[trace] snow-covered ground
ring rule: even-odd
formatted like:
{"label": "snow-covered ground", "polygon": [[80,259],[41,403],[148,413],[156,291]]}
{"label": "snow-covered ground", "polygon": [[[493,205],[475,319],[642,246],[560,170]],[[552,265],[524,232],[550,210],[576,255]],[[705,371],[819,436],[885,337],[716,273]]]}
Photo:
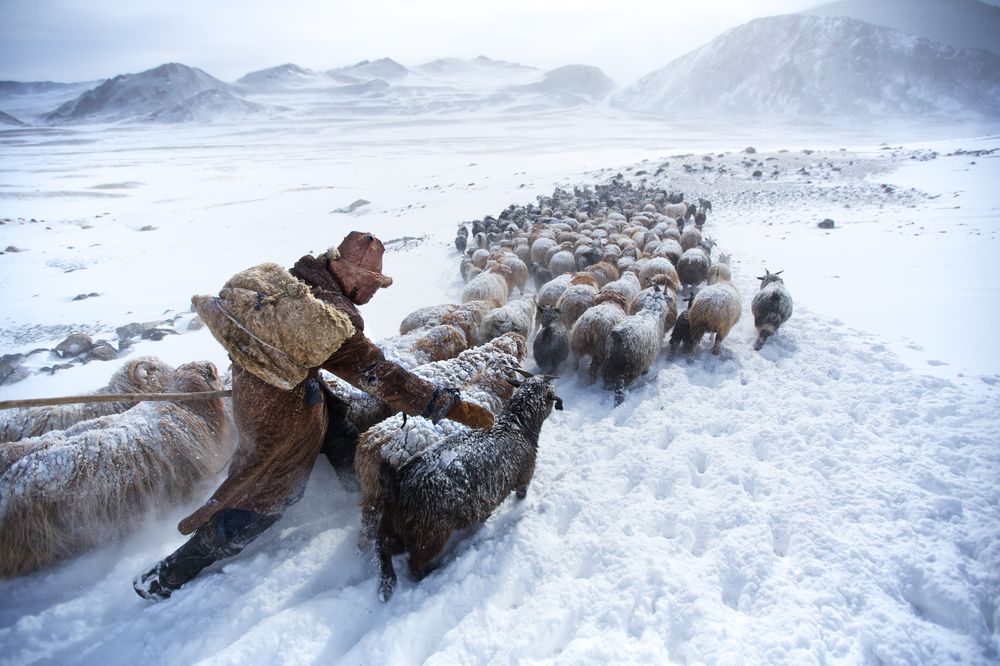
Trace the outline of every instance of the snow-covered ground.
{"label": "snow-covered ground", "polygon": [[[537,473],[526,501],[506,503],[485,525],[453,545],[443,566],[419,584],[403,576],[390,603],[378,602],[376,566],[369,551],[360,550],[356,482],[318,461],[304,499],[240,556],[210,569],[163,604],[145,602],[131,590],[131,578],[184,541],[173,526],[194,504],[151,518],[138,534],[47,570],[0,584],[0,664],[381,663],[995,663],[1000,655],[1000,354],[996,349],[1000,155],[998,134],[941,128],[928,132],[673,125],[593,110],[537,115],[294,122],[248,125],[26,129],[0,132],[0,248],[17,247],[0,255],[0,355],[53,346],[74,330],[114,341],[116,326],[185,314],[192,294],[213,293],[237,270],[268,260],[289,265],[305,252],[320,252],[356,227],[388,240],[410,236],[422,242],[391,244],[384,265],[396,283],[363,309],[371,338],[391,335],[404,315],[419,305],[455,301],[460,291],[454,226],[566,186],[595,184],[619,172],[714,201],[707,229],[732,260],[745,311],[719,359],[703,352],[693,364],[660,360],[617,410],[610,395],[567,375],[556,385],[567,406],[543,427]],[[793,319],[757,354],[749,303],[764,268],[782,271],[796,304]],[[79,393],[102,385],[119,363],[92,363],[0,387],[0,399]],[[185,332],[186,314],[175,324],[183,334],[135,344],[131,354],[155,354],[172,363],[208,358],[222,367],[226,356],[207,331]],[[27,358],[32,371],[59,361],[41,352]],[[359,199],[372,202],[351,214],[332,212]],[[835,219],[835,230],[817,229],[823,218]]]}

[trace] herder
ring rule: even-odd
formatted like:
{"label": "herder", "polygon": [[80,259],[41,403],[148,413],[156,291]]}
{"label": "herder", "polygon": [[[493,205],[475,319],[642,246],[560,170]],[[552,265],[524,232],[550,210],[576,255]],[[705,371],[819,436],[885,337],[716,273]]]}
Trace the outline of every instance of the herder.
{"label": "herder", "polygon": [[[239,440],[227,477],[206,504],[179,523],[179,531],[193,536],[182,546],[133,582],[137,594],[146,598],[165,598],[215,561],[238,554],[301,497],[313,464],[321,450],[332,456],[331,446],[357,434],[343,417],[347,406],[331,394],[319,378],[320,367],[386,402],[394,410],[438,420],[445,417],[475,428],[490,428],[494,416],[484,408],[461,399],[456,392],[433,385],[384,358],[382,351],[363,334],[364,323],[356,307],[368,303],[378,289],[393,282],[382,273],[383,244],[370,233],[351,232],[337,248],[319,256],[303,256],[289,272],[269,263],[234,276],[216,298],[196,296],[192,301],[210,329],[229,351],[233,362],[233,409]],[[308,317],[301,314],[307,307],[313,308]]]}

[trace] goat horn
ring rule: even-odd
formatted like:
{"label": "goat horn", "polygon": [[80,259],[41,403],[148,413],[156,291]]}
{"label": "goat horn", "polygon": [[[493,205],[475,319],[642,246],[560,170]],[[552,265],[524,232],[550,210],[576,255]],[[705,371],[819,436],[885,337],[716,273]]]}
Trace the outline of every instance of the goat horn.
{"label": "goat horn", "polygon": [[527,378],[530,378],[534,376],[533,373],[531,373],[521,368],[513,368],[513,371]]}
{"label": "goat horn", "polygon": [[558,379],[558,376],[552,375],[541,375],[542,378],[550,382],[555,380]]}

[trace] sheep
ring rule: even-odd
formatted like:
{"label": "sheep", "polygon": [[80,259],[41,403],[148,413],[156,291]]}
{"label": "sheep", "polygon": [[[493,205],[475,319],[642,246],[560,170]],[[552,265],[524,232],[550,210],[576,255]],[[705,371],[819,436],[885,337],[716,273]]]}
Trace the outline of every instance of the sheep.
{"label": "sheep", "polygon": [[525,497],[534,472],[541,427],[553,408],[562,409],[562,404],[547,377],[531,376],[518,388],[492,428],[453,436],[429,446],[398,468],[387,462],[381,464],[379,479],[381,490],[376,546],[380,572],[379,594],[382,601],[389,600],[397,581],[391,557],[405,552],[409,554],[408,567],[414,578],[421,579],[430,571],[433,560],[443,549],[453,532],[483,523],[513,491],[519,500]]}
{"label": "sheep", "polygon": [[666,283],[670,284],[671,288],[676,291],[680,285],[680,280],[677,271],[674,266],[668,258],[657,256],[649,259],[639,270],[638,277],[641,287],[648,288],[652,284],[655,279],[660,278]]}
{"label": "sheep", "polygon": [[563,324],[567,329],[571,328],[582,313],[593,305],[598,291],[594,285],[590,284],[573,283],[562,293],[556,305],[560,313],[560,318]]}
{"label": "sheep", "polygon": [[687,204],[684,204],[682,198],[680,201],[671,203],[663,207],[663,214],[672,219],[682,218],[681,219],[686,218],[688,210]]}
{"label": "sheep", "polygon": [[555,306],[563,292],[569,287],[573,278],[572,274],[562,274],[543,284],[538,290],[536,297],[536,302],[538,306]]}
{"label": "sheep", "polygon": [[469,281],[463,290],[461,298],[462,303],[480,300],[488,302],[493,307],[499,307],[506,303],[509,291],[508,278],[511,270],[502,264],[492,264],[490,268]]}
{"label": "sheep", "polygon": [[619,323],[627,316],[625,296],[615,291],[602,291],[598,295],[594,306],[584,312],[574,325],[570,333],[570,348],[574,355],[575,369],[579,370],[580,361],[583,357],[590,356],[589,374],[591,382],[595,381],[604,363],[606,356],[606,346],[608,335],[613,327]]}
{"label": "sheep", "polygon": [[554,254],[548,263],[548,267],[553,275],[559,275],[565,273],[570,273],[575,272],[577,267],[573,253],[568,250],[563,250]]}
{"label": "sheep", "polygon": [[598,288],[602,287],[609,282],[616,280],[620,277],[620,269],[613,263],[606,260],[599,262],[587,267],[584,271],[594,276],[598,284]]}
{"label": "sheep", "polygon": [[[470,432],[469,427],[446,419],[434,424],[425,418],[386,414],[373,404],[366,407],[364,416],[375,415],[377,420],[364,420],[351,413],[351,418],[363,431],[357,443],[354,465],[360,485],[363,535],[373,537],[380,492],[378,481],[380,464],[387,460],[398,467],[423,448],[450,435]],[[413,373],[436,384],[459,390],[463,399],[470,400],[498,414],[515,390],[509,382],[525,357],[527,349],[525,339],[517,333],[508,333],[483,345],[465,351],[456,358],[411,368]],[[355,396],[368,396],[341,381],[334,381],[330,388],[351,404],[364,405],[365,400],[356,401]],[[367,402],[381,403],[377,399],[368,397]]]}
{"label": "sheep", "polygon": [[386,357],[408,368],[427,363],[452,358],[471,346],[464,332],[456,326],[448,324],[439,325],[413,331],[402,336],[385,338],[379,341],[378,345]]}
{"label": "sheep", "polygon": [[699,246],[684,252],[681,256],[677,263],[677,272],[680,282],[685,288],[694,287],[707,280],[708,273],[711,263],[708,252],[703,247]]}
{"label": "sheep", "polygon": [[531,264],[541,266],[547,264],[545,260],[545,255],[549,249],[558,245],[554,239],[546,236],[538,238],[532,242],[530,252]]}
{"label": "sheep", "polygon": [[642,288],[641,280],[633,273],[629,272],[624,274],[617,280],[608,283],[601,288],[601,292],[616,292],[623,296],[625,300],[625,307],[627,312],[631,311],[633,301],[635,300]]}
{"label": "sheep", "polygon": [[[82,421],[64,430],[52,431],[8,446],[17,447],[17,455],[9,457],[0,471],[0,577],[13,577],[33,571],[125,534],[138,525],[146,512],[190,501],[208,479],[215,475],[229,457],[233,443],[222,398],[174,402],[144,402],[124,412]],[[168,377],[167,392],[202,392],[222,389],[222,383],[213,364],[201,362],[181,365]]]}
{"label": "sheep", "polygon": [[459,253],[464,253],[467,247],[469,231],[464,224],[458,226],[454,242],[455,246]]}
{"label": "sheep", "polygon": [[655,250],[651,251],[652,256],[657,257],[663,257],[668,259],[674,267],[676,266],[684,251],[681,245],[678,241],[671,238],[665,238],[656,246]]}
{"label": "sheep", "polygon": [[681,234],[680,241],[681,248],[685,251],[697,246],[701,243],[703,239],[700,231],[696,228],[688,228]]}
{"label": "sheep", "polygon": [[754,349],[759,351],[770,336],[774,334],[779,327],[789,319],[792,314],[793,304],[792,299],[784,284],[783,279],[778,276],[784,271],[771,273],[765,269],[765,275],[757,278],[761,283],[760,289],[752,300],[751,308],[757,333],[757,338],[754,344]]}
{"label": "sheep", "polygon": [[727,262],[720,261],[712,264],[709,269],[707,276],[707,284],[711,285],[721,281],[732,281],[732,275],[731,270]]}
{"label": "sheep", "polygon": [[691,335],[691,347],[689,353],[689,360],[693,360],[701,339],[706,332],[715,332],[715,340],[712,352],[715,356],[720,354],[722,342],[739,319],[741,314],[741,304],[739,292],[731,282],[723,281],[705,287],[695,297],[690,309],[689,316]]}
{"label": "sheep", "polygon": [[559,308],[551,306],[539,306],[536,311],[540,327],[534,338],[532,347],[534,360],[540,371],[550,375],[557,375],[561,366],[569,355],[569,335],[567,327],[562,323]]}
{"label": "sheep", "polygon": [[[78,422],[93,418],[122,412],[134,406],[136,402],[79,403],[68,405],[25,408],[0,412],[0,443],[17,441],[25,438],[38,436],[53,430],[62,430]],[[98,394],[121,393],[148,393],[163,392],[165,384],[175,372],[174,368],[153,356],[142,356],[129,361],[116,371],[105,386],[94,392]]]}
{"label": "sheep", "polygon": [[511,291],[518,289],[521,294],[523,294],[528,280],[529,274],[528,265],[514,254],[509,252],[492,255],[493,260],[507,267],[510,271],[509,283]]}
{"label": "sheep", "polygon": [[527,338],[533,329],[534,323],[535,301],[530,297],[523,297],[508,302],[502,307],[492,310],[484,316],[480,328],[480,339],[484,342],[490,341],[504,334],[514,332]]}
{"label": "sheep", "polygon": [[677,307],[674,292],[655,286],[644,292],[637,301],[637,312],[621,321],[612,328],[608,336],[606,358],[603,370],[604,390],[615,390],[615,406],[620,405],[624,400],[624,390],[636,379],[648,371],[661,349],[665,331],[670,328],[677,316]]}
{"label": "sheep", "polygon": [[481,248],[476,250],[472,253],[471,258],[473,265],[481,269],[485,269],[490,257],[490,253],[487,249]]}

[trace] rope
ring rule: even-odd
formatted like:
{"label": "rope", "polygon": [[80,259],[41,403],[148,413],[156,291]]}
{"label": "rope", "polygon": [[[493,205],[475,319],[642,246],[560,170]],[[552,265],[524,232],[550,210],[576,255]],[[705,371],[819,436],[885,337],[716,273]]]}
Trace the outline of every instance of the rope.
{"label": "rope", "polygon": [[201,400],[228,397],[232,395],[232,390],[183,393],[139,393],[99,394],[0,401],[0,410],[16,408],[59,405],[79,403],[128,402],[161,401],[178,401]]}

